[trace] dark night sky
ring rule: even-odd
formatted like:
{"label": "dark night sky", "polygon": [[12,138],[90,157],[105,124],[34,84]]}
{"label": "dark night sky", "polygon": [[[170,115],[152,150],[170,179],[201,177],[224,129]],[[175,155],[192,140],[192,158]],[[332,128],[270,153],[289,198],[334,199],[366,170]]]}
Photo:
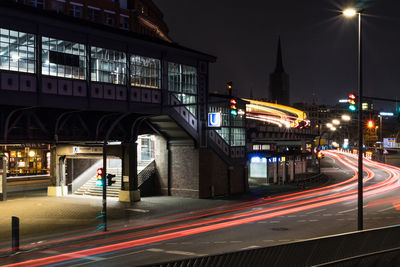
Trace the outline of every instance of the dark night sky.
{"label": "dark night sky", "polygon": [[[317,102],[332,104],[356,90],[357,82],[357,29],[356,18],[348,19],[341,16],[340,9],[348,5],[349,1],[315,0],[256,0],[250,1],[220,0],[153,0],[164,13],[165,20],[169,27],[171,37],[179,44],[217,56],[217,63],[211,65],[210,90],[223,90],[226,82],[232,80],[239,96],[249,96],[252,87],[255,97],[267,97],[268,79],[275,66],[277,39],[281,35],[285,70],[290,76],[291,102],[311,102],[313,93],[315,93]],[[400,98],[400,27],[400,0],[376,0],[369,6],[363,19],[365,95],[383,97]]]}

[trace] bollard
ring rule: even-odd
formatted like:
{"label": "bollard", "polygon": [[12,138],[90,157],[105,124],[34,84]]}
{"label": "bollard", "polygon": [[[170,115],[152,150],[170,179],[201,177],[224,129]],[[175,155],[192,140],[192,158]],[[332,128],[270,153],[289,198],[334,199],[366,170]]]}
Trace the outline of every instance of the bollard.
{"label": "bollard", "polygon": [[12,216],[12,251],[18,251],[19,249],[19,218],[17,217]]}

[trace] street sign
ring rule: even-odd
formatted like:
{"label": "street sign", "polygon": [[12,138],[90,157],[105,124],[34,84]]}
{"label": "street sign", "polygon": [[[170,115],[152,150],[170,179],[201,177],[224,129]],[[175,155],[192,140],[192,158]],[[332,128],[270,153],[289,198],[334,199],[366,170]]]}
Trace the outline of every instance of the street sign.
{"label": "street sign", "polygon": [[215,113],[208,113],[208,127],[211,127],[216,128],[221,127],[221,113],[219,112]]}
{"label": "street sign", "polygon": [[77,147],[73,147],[73,153],[76,154],[101,154],[102,152],[102,147],[86,147],[81,146]]}
{"label": "street sign", "polygon": [[386,148],[395,148],[396,146],[396,139],[394,138],[384,138],[383,141],[383,147]]}
{"label": "street sign", "polygon": [[392,112],[380,112],[379,114],[382,116],[394,116],[394,113]]}

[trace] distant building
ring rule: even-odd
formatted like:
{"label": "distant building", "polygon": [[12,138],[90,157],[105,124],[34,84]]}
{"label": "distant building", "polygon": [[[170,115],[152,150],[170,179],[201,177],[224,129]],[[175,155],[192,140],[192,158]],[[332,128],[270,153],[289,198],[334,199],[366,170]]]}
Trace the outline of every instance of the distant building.
{"label": "distant building", "polygon": [[46,10],[51,10],[58,13],[74,17],[117,28],[122,29],[157,38],[170,42],[172,42],[168,35],[168,28],[166,24],[163,20],[163,14],[151,0],[13,0],[13,1],[30,6]]}
{"label": "distant building", "polygon": [[284,70],[283,65],[281,42],[279,37],[278,44],[277,59],[276,64],[275,71],[270,74],[269,87],[269,97],[272,102],[276,102],[279,104],[290,106],[289,76]]}

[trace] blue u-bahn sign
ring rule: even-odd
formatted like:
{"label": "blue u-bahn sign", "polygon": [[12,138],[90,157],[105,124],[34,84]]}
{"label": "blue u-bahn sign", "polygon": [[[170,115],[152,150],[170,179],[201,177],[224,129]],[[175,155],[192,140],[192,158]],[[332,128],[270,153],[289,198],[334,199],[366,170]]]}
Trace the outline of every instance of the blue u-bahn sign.
{"label": "blue u-bahn sign", "polygon": [[219,113],[208,113],[208,127],[221,127],[221,113],[217,112]]}

